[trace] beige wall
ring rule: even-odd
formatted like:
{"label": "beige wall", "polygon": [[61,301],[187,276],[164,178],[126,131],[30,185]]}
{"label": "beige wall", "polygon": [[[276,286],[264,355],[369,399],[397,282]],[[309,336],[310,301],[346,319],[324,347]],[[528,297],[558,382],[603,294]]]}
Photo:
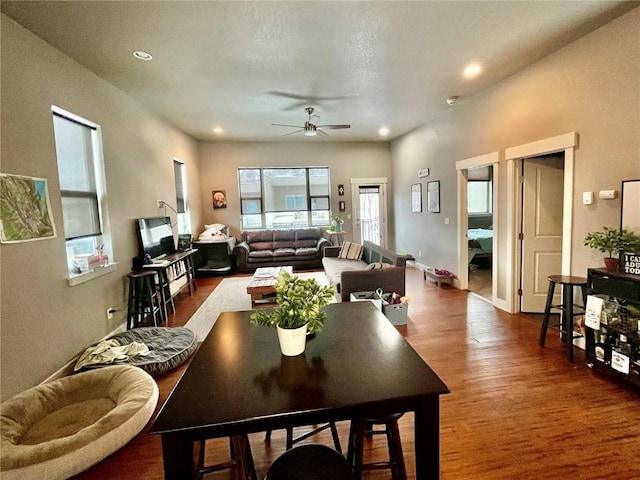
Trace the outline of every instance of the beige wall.
{"label": "beige wall", "polygon": [[[47,378],[84,348],[123,324],[125,317],[125,279],[137,250],[133,220],[138,217],[162,215],[155,202],[159,198],[175,206],[175,194],[172,158],[185,161],[192,195],[193,225],[200,224],[200,196],[198,180],[197,145],[193,140],[152,115],[129,97],[62,54],[2,14],[1,129],[1,172],[47,178],[58,238],[33,242],[0,245],[1,277],[0,305],[1,311],[1,395],[4,399]],[[109,209],[114,251],[109,253],[119,264],[116,272],[75,287],[68,287],[62,220],[51,111],[51,105],[56,105],[100,125],[102,129]],[[106,321],[106,307],[118,308],[114,320]]]}
{"label": "beige wall", "polygon": [[[345,230],[350,231],[347,225],[347,215],[352,213],[350,178],[391,177],[390,151],[388,142],[360,142],[328,143],[319,138],[294,143],[240,142],[204,142],[199,144],[201,201],[203,208],[202,218],[204,223],[222,223],[230,227],[232,235],[240,236],[240,214],[237,171],[238,167],[329,166],[331,175],[331,208],[333,213],[342,215],[345,220]],[[213,210],[211,196],[212,190],[226,190],[229,208]],[[337,184],[345,185],[345,197],[337,197]],[[338,213],[338,200],[345,200],[347,211]],[[201,224],[199,230],[194,224],[193,229],[199,233],[205,228]]]}
{"label": "beige wall", "polygon": [[[392,142],[396,246],[400,251],[423,252],[422,264],[457,271],[456,161],[498,151],[504,156],[504,149],[574,131],[578,132],[579,143],[575,156],[572,274],[585,276],[587,267],[602,265],[601,254],[583,246],[582,241],[587,232],[607,226],[618,226],[620,219],[620,199],[609,201],[598,200],[591,206],[582,205],[582,191],[620,190],[622,180],[640,177],[640,7],[570,45],[479,95],[461,101],[438,118]],[[430,176],[421,180],[425,189],[427,180],[441,180],[441,213],[410,214],[410,184],[418,182],[417,169],[430,168]],[[506,186],[506,167],[502,161],[499,178],[501,185]],[[502,203],[499,219],[501,227],[505,227],[505,209]],[[503,266],[505,250],[498,251]],[[450,224],[445,226],[444,217],[450,217]]]}

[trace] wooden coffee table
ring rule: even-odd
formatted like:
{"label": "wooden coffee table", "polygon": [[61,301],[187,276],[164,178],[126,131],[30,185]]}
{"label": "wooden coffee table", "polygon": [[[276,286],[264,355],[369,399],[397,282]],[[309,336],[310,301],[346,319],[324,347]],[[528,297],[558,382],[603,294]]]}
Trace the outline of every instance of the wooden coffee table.
{"label": "wooden coffee table", "polygon": [[293,266],[283,266],[279,267],[273,267],[257,268],[251,280],[247,286],[247,293],[250,294],[252,307],[256,307],[262,304],[275,302],[275,285],[278,277],[281,271],[286,271],[291,275],[293,272]]}

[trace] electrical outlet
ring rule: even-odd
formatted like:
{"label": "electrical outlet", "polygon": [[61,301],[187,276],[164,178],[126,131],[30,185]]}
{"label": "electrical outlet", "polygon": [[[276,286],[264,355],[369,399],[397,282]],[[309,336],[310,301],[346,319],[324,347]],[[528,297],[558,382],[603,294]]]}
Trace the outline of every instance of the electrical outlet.
{"label": "electrical outlet", "polygon": [[157,200],[157,208],[162,208],[164,204],[165,203],[161,200]]}
{"label": "electrical outlet", "polygon": [[109,320],[113,319],[113,313],[116,311],[113,308],[109,307],[106,312],[107,316],[108,321]]}

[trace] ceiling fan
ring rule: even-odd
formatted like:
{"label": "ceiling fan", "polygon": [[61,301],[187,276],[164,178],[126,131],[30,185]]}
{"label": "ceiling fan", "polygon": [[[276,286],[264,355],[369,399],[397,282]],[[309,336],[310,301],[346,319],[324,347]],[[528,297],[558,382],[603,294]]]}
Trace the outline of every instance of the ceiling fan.
{"label": "ceiling fan", "polygon": [[271,124],[275,126],[282,126],[300,129],[286,134],[284,136],[295,134],[303,131],[305,136],[315,136],[319,133],[326,136],[330,136],[323,130],[328,129],[345,129],[350,128],[350,124],[332,125],[317,125],[312,122],[312,117],[320,118],[318,115],[313,115],[314,109],[313,107],[308,107],[304,109],[309,114],[309,119],[305,122],[304,126],[300,126],[279,124]]}

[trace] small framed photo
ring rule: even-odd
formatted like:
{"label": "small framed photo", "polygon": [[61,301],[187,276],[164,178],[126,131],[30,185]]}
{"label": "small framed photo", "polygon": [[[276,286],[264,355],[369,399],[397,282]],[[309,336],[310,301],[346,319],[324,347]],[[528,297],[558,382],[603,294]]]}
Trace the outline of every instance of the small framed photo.
{"label": "small framed photo", "polygon": [[427,182],[427,208],[429,212],[434,213],[440,213],[440,182],[438,181]]}
{"label": "small framed photo", "polygon": [[227,203],[226,194],[224,190],[218,190],[216,191],[212,191],[213,208],[216,209],[220,209],[227,208]]}
{"label": "small framed photo", "polygon": [[411,211],[418,213],[422,212],[422,187],[420,183],[416,184],[411,184]]}
{"label": "small framed photo", "polygon": [[192,238],[191,234],[179,234],[178,237],[178,250],[181,251],[186,251],[191,249],[192,243]]}

